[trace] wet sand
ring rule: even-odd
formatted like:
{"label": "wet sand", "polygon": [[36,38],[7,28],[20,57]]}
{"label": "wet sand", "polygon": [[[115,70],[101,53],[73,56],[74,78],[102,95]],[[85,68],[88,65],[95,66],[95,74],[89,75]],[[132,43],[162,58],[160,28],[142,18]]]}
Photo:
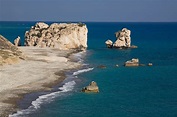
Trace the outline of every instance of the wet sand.
{"label": "wet sand", "polygon": [[81,65],[77,62],[73,62],[69,59],[69,55],[73,54],[73,51],[61,51],[57,49],[44,48],[28,47],[20,47],[20,50],[25,54],[26,58],[26,60],[21,60],[19,63],[11,65],[0,66],[0,117],[5,117],[12,113],[18,111],[17,102],[18,101],[23,98],[24,95],[28,93],[47,90],[51,90],[51,87],[63,81],[65,78],[64,72],[78,67]]}

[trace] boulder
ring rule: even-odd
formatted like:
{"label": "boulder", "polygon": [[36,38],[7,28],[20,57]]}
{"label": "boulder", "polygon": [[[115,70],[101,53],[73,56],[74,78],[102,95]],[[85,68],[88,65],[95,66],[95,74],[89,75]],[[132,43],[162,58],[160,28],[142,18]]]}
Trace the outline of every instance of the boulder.
{"label": "boulder", "polygon": [[82,92],[94,92],[98,93],[99,91],[99,89],[96,82],[94,81],[92,81],[89,85],[89,86],[84,87],[82,90]]}
{"label": "boulder", "polygon": [[152,63],[148,63],[148,66],[153,66],[153,64]]}
{"label": "boulder", "polygon": [[105,43],[108,48],[112,48],[113,42],[111,40],[107,40]]}
{"label": "boulder", "polygon": [[105,42],[108,48],[117,48],[121,49],[126,48],[137,48],[137,46],[133,45],[131,47],[131,38],[130,34],[131,36],[131,31],[126,28],[121,29],[123,30],[118,31],[115,33],[116,39],[116,41],[114,43],[110,40],[108,40]]}
{"label": "boulder", "polygon": [[48,47],[53,48],[57,48],[61,50],[68,50],[72,49],[85,50],[87,47],[87,36],[88,30],[85,24],[79,23],[69,23],[71,24],[63,23],[54,23],[49,26],[49,25],[39,22],[41,23],[38,23],[34,26],[28,31],[26,31],[25,36],[25,45],[28,46]]}
{"label": "boulder", "polygon": [[130,60],[125,62],[125,66],[128,67],[135,66],[139,66],[139,59],[136,59],[134,58]]}
{"label": "boulder", "polygon": [[14,45],[16,46],[20,46],[21,45],[20,42],[20,37],[18,36],[14,41]]}
{"label": "boulder", "polygon": [[131,36],[131,31],[126,28],[123,28],[122,30],[115,33],[116,35],[117,40],[114,42],[113,47],[120,48],[125,48],[123,47],[127,48],[125,47],[129,48],[131,45],[131,39],[130,34]]}

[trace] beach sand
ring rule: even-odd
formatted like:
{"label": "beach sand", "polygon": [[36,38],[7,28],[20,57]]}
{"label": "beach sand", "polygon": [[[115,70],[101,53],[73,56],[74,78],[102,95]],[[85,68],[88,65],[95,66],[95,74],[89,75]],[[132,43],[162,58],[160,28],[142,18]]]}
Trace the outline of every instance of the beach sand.
{"label": "beach sand", "polygon": [[74,52],[72,51],[61,51],[57,49],[44,48],[30,47],[20,47],[20,50],[25,54],[26,58],[26,60],[21,60],[19,63],[11,65],[0,66],[0,117],[5,117],[12,113],[17,111],[18,110],[17,103],[25,94],[38,91],[51,90],[51,87],[63,81],[65,77],[64,73],[65,71],[79,67],[80,65],[79,63],[70,61],[69,56]]}

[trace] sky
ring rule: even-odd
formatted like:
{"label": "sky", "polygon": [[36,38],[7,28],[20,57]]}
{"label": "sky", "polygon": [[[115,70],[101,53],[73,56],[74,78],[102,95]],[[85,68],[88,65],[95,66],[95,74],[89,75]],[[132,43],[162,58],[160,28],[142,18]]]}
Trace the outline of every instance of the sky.
{"label": "sky", "polygon": [[96,22],[177,22],[177,0],[0,0],[0,21],[65,21],[69,22],[67,21]]}

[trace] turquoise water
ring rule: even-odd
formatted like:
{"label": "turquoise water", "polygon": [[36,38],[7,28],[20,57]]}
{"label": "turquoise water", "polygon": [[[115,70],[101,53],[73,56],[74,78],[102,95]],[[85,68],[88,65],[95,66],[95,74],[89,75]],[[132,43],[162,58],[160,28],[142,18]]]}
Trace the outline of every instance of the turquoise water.
{"label": "turquoise water", "polygon": [[[26,102],[22,101],[19,106],[24,110],[19,114],[13,116],[22,117],[94,117],[115,117],[113,116],[122,117],[177,117],[177,41],[177,23],[86,23],[89,30],[88,37],[88,49],[86,53],[78,53],[75,57],[83,58],[85,66],[83,66],[84,72],[73,71],[67,73],[67,79],[61,84],[54,88],[53,92],[43,92],[36,94],[30,94],[25,97]],[[137,45],[138,49],[119,50],[106,48],[104,42],[108,39],[115,40],[115,32],[123,28],[125,27],[131,30],[132,44]],[[0,22],[0,33],[12,40],[12,37],[18,36],[18,31],[22,36],[24,31],[30,27],[35,22],[22,22],[24,23],[18,22],[20,26],[15,23],[6,23],[14,28],[7,29],[3,29],[2,24],[4,23]],[[96,94],[87,94],[80,92],[81,88],[89,84],[92,80],[96,81],[100,89],[100,93]],[[124,62],[132,58],[140,58],[140,63],[145,64],[152,62],[153,66],[132,67],[128,68],[123,66]],[[101,69],[97,67],[100,65],[105,65],[107,69]],[[38,98],[38,96],[44,97],[42,99]],[[118,63],[119,67],[114,66]],[[72,73],[75,72],[75,75]]]}

